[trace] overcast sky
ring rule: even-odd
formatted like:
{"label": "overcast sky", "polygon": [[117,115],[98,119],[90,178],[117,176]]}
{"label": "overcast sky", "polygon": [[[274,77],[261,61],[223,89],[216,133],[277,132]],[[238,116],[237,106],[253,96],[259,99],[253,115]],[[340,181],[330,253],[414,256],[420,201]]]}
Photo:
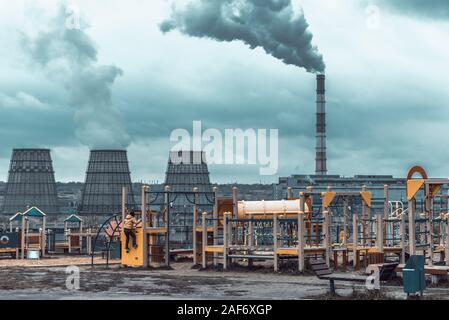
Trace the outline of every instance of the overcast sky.
{"label": "overcast sky", "polygon": [[[105,104],[110,102],[115,120],[105,117],[104,108],[78,108],[66,76],[38,66],[29,58],[34,56],[24,50],[23,37],[32,39],[49,28],[52,17],[57,16],[60,0],[0,0],[0,180],[6,180],[12,147],[42,147],[51,148],[57,181],[83,181],[89,153],[90,137],[82,133],[93,126],[84,119],[94,119],[106,129],[92,134],[97,137],[108,133],[119,134],[123,143],[127,143],[133,181],[163,181],[170,146],[169,137],[171,130],[178,128],[191,129],[193,120],[201,120],[204,127],[221,129],[230,128],[279,129],[279,170],[276,176],[259,176],[259,166],[210,166],[212,182],[275,182],[280,176],[314,173],[315,123],[315,75],[302,68],[285,64],[260,48],[253,49],[239,41],[221,42],[210,39],[189,37],[175,30],[164,35],[158,26],[171,15],[170,2],[165,0],[126,0],[73,1],[90,26],[84,30],[97,54],[90,67],[108,66],[112,73],[103,91]],[[303,0],[293,2],[295,10],[302,8],[313,37],[312,42],[324,59],[327,81],[328,173],[350,176],[356,174],[389,174],[402,177],[412,164],[423,164],[431,176],[449,176],[449,150],[447,143],[449,136],[449,2],[445,0],[428,1]],[[88,86],[97,84],[95,80],[82,82],[84,90],[96,90]],[[377,10],[372,4],[378,5],[380,19],[376,21]]]}

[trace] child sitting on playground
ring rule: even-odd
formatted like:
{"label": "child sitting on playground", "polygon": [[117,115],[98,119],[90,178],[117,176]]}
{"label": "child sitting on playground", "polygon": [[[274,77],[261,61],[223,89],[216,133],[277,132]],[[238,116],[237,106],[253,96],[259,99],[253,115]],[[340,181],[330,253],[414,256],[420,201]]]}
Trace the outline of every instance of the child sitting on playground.
{"label": "child sitting on playground", "polygon": [[135,212],[131,211],[126,217],[124,221],[124,231],[126,238],[126,250],[128,254],[129,252],[129,240],[131,236],[133,243],[133,248],[137,248],[137,245],[135,232],[135,228],[140,221],[135,220]]}

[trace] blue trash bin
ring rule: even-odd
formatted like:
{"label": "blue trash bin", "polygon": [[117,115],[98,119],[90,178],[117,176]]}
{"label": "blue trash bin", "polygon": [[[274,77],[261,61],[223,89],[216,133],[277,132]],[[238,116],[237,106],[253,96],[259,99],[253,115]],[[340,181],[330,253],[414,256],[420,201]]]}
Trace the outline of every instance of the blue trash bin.
{"label": "blue trash bin", "polygon": [[423,292],[426,287],[425,271],[424,269],[425,261],[424,256],[420,255],[414,255],[410,257],[402,271],[403,273],[403,279],[404,291],[407,295],[419,293],[422,295]]}

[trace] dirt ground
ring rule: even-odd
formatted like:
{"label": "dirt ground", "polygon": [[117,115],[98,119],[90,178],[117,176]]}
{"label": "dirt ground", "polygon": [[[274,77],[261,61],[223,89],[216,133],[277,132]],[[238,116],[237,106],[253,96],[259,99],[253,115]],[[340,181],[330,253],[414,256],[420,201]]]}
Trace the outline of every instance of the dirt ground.
{"label": "dirt ground", "polygon": [[[388,285],[383,287],[380,293],[368,292],[362,284],[355,284],[336,283],[338,297],[331,297],[327,294],[329,283],[312,275],[278,274],[264,270],[248,270],[240,267],[231,271],[205,270],[192,269],[192,264],[188,262],[171,263],[172,269],[143,269],[122,268],[116,263],[107,268],[103,264],[91,269],[89,257],[59,257],[37,261],[8,259],[0,259],[0,299],[166,299],[206,299],[237,300],[248,299],[355,299],[359,300],[370,299],[406,299],[401,285]],[[425,293],[425,299],[449,299],[449,287],[444,285],[427,289]],[[78,266],[80,271],[79,280],[79,289],[72,289],[65,286],[69,276],[66,266]],[[98,260],[99,264],[105,260]]]}
{"label": "dirt ground", "polygon": [[[83,256],[65,256],[62,255],[58,256],[47,257],[44,259],[37,260],[17,259],[0,259],[0,268],[7,267],[47,267],[62,266],[75,265],[80,266],[91,265],[91,257]],[[105,260],[99,257],[95,257],[94,264],[100,265],[105,264]],[[113,264],[117,264],[119,263],[118,259],[117,261],[111,260],[110,263]]]}

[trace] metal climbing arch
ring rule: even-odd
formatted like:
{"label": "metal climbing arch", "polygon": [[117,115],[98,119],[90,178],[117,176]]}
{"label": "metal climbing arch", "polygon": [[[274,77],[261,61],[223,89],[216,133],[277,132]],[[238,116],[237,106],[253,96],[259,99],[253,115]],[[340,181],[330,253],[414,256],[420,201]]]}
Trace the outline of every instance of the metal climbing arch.
{"label": "metal climbing arch", "polygon": [[121,214],[117,214],[108,218],[101,226],[98,230],[96,235],[93,241],[92,249],[91,266],[94,267],[94,262],[95,254],[99,248],[97,246],[101,245],[100,250],[102,253],[106,253],[106,266],[109,267],[109,261],[111,250],[111,244],[116,242],[119,247],[120,245],[121,223],[122,223],[121,218],[122,220]]}

